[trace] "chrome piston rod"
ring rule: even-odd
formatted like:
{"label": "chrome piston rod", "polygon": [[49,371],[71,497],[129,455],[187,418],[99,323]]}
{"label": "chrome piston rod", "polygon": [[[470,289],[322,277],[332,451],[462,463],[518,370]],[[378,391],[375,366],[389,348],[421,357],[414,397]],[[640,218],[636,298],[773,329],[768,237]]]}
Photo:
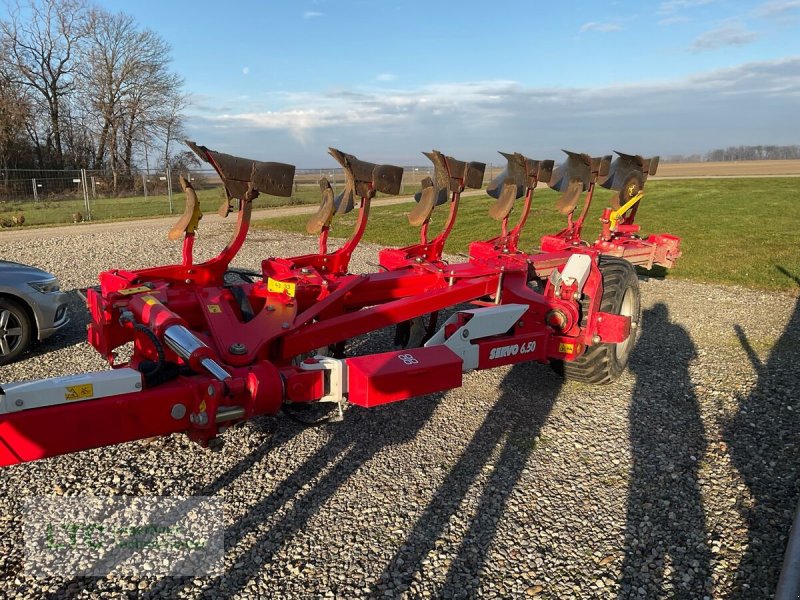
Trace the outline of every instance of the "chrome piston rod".
{"label": "chrome piston rod", "polygon": [[[185,327],[181,325],[171,325],[164,332],[164,341],[166,345],[182,358],[188,361],[193,353],[202,348],[208,348],[208,346],[199,339],[190,331]],[[220,381],[224,382],[230,375],[221,365],[211,358],[203,358],[200,363],[211,375]]]}

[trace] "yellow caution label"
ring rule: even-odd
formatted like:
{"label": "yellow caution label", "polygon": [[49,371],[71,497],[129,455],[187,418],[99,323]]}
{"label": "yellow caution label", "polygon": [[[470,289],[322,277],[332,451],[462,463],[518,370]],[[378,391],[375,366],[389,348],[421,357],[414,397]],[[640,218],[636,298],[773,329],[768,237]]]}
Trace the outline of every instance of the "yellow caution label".
{"label": "yellow caution label", "polygon": [[69,401],[90,398],[94,395],[93,388],[93,384],[80,384],[82,385],[68,386],[65,387],[64,399]]}
{"label": "yellow caution label", "polygon": [[561,353],[570,354],[574,353],[574,344],[570,343],[559,343],[559,352]]}
{"label": "yellow caution label", "polygon": [[144,286],[130,288],[119,290],[118,289],[118,293],[122,295],[131,295],[139,293],[148,292],[152,291],[148,287]]}
{"label": "yellow caution label", "polygon": [[152,296],[148,295],[141,297],[144,302],[148,305],[153,305],[160,304],[160,303],[158,299]]}
{"label": "yellow caution label", "polygon": [[208,312],[211,313],[218,314],[222,312],[220,305],[216,304],[208,304],[207,307]]}
{"label": "yellow caution label", "polygon": [[278,281],[268,278],[267,288],[269,292],[278,293],[284,293],[291,297],[295,297],[296,288],[296,284],[291,282]]}

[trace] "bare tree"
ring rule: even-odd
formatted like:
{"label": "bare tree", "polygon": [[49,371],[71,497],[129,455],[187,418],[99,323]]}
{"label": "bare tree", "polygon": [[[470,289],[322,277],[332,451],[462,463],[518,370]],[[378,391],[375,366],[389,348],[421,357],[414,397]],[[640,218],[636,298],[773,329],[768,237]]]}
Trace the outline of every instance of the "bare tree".
{"label": "bare tree", "polygon": [[167,99],[157,123],[164,144],[163,161],[164,169],[170,168],[171,160],[171,154],[170,147],[172,141],[181,141],[185,136],[183,120],[183,112],[189,103],[187,95],[181,93],[179,89],[174,89]]}
{"label": "bare tree", "polygon": [[730,146],[724,149],[714,149],[705,154],[705,161],[726,161],[749,160],[767,160],[796,159],[800,158],[800,146],[796,145],[779,146],[775,145],[769,145],[743,146]]}
{"label": "bare tree", "polygon": [[124,13],[112,14],[97,8],[94,12],[94,27],[89,36],[89,45],[82,73],[82,95],[97,119],[97,141],[94,159],[95,166],[106,164],[111,168],[115,190],[120,171],[128,177],[132,175],[137,146],[147,151],[164,128],[174,132],[180,123],[180,112],[185,104],[181,91],[182,79],[169,71],[170,53],[169,45],[153,31],[139,29],[134,19]]}
{"label": "bare tree", "polygon": [[21,86],[15,83],[4,73],[0,70],[0,169],[3,175],[4,188],[8,187],[9,169],[12,165],[13,158],[24,154],[27,149],[25,142],[27,136],[26,123],[31,117],[30,104]]}
{"label": "bare tree", "polygon": [[0,21],[0,74],[2,85],[0,103],[0,166],[7,165],[12,155],[35,157],[39,167],[63,168],[68,164],[98,168],[111,167],[116,191],[118,174],[132,177],[138,156],[155,147],[162,149],[165,163],[169,161],[172,142],[182,134],[182,112],[187,104],[187,96],[182,92],[183,80],[170,69],[170,47],[157,33],[140,27],[132,17],[123,13],[114,13],[86,4],[91,0],[12,0],[8,18]]}
{"label": "bare tree", "polygon": [[26,87],[34,92],[45,108],[47,117],[46,145],[54,166],[61,169],[65,165],[62,138],[62,112],[65,101],[74,88],[75,82],[74,74],[81,48],[81,43],[92,26],[91,13],[83,0],[44,0],[38,3],[32,0],[24,9],[18,4],[14,6],[8,21],[0,21],[0,33],[8,50],[3,60],[10,64],[13,82]]}

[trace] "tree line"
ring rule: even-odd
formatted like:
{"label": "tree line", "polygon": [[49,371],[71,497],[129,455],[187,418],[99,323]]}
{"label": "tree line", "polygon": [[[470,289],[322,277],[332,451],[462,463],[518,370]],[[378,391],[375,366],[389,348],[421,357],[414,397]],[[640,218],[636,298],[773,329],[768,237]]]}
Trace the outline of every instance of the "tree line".
{"label": "tree line", "polygon": [[703,154],[684,155],[680,154],[669,156],[667,160],[671,162],[713,162],[755,160],[779,160],[800,159],[800,145],[742,145],[738,146],[730,146],[724,149],[715,149]]}
{"label": "tree line", "polygon": [[154,31],[141,27],[130,14],[110,12],[81,0],[28,0],[27,4],[11,4],[7,18],[0,21],[0,168],[7,181],[9,169],[59,169],[79,168],[102,169],[110,173],[115,191],[123,178],[131,178],[142,155],[151,165],[162,169],[187,158],[182,152],[173,157],[174,141],[181,138],[184,111],[188,103],[183,77],[171,70],[170,45]]}

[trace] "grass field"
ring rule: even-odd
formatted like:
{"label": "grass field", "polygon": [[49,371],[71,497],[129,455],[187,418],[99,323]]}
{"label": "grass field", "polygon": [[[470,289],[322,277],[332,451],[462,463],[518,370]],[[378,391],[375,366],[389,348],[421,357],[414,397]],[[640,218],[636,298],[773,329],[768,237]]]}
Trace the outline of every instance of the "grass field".
{"label": "grass field", "polygon": [[[643,233],[670,233],[682,237],[683,256],[668,276],[707,282],[735,284],[769,290],[798,291],[794,277],[800,277],[800,181],[790,178],[742,179],[706,179],[650,181],[637,218]],[[464,252],[471,240],[491,238],[499,232],[499,224],[488,217],[487,210],[492,198],[482,196],[465,198],[461,203],[458,220],[445,250],[451,253]],[[410,204],[375,208],[371,213],[364,240],[387,246],[398,246],[414,243],[418,238],[418,230],[408,225],[405,215],[411,208]],[[534,197],[534,206],[523,236],[524,248],[536,247],[542,234],[555,232],[563,227],[563,219],[553,207],[558,194],[548,189],[538,189]],[[610,195],[609,191],[602,189],[597,192],[584,232],[585,239],[595,240],[600,228],[598,218]],[[255,227],[303,232],[307,216],[260,220]],[[347,238],[355,220],[356,211],[335,220],[332,235]],[[434,214],[433,232],[442,224],[446,213],[441,206]],[[315,243],[309,240],[309,251],[313,250]]]}
{"label": "grass field", "polygon": [[[23,227],[55,225],[73,223],[73,213],[80,213],[86,218],[86,211],[82,199],[61,199],[57,200],[28,201],[22,202],[0,201],[0,223],[22,213],[26,219]],[[151,195],[147,197],[140,196],[111,198],[100,198],[91,201],[92,221],[115,221],[165,216],[170,215],[168,195]],[[291,205],[298,205],[318,202],[320,196],[318,185],[302,185],[290,198],[262,195],[253,202],[254,209]],[[203,213],[216,212],[224,197],[222,187],[197,191]],[[177,189],[173,194],[173,214],[178,215],[184,210],[184,193]],[[418,185],[413,188],[403,189],[403,193],[412,193],[418,189]]]}

